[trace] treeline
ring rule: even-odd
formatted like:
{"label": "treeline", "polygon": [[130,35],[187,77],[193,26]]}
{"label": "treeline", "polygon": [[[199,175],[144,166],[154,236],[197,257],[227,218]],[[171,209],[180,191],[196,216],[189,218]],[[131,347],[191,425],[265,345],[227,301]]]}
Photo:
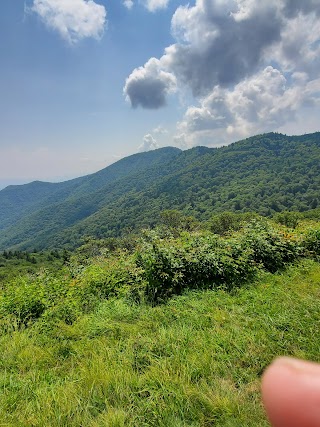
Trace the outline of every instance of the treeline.
{"label": "treeline", "polygon": [[47,259],[48,261],[52,261],[55,259],[59,259],[63,258],[66,259],[68,251],[64,250],[57,250],[57,249],[49,251],[39,251],[35,248],[32,252],[16,250],[13,251],[9,250],[8,251],[4,250],[0,256],[0,258],[8,260],[14,259],[21,260],[26,260],[27,262],[36,263],[40,260]]}
{"label": "treeline", "polygon": [[39,251],[35,249],[32,251],[6,250],[0,253],[0,285],[13,278],[20,275],[33,274],[41,269],[47,269],[50,271],[58,270],[69,260],[70,253],[66,250]]}

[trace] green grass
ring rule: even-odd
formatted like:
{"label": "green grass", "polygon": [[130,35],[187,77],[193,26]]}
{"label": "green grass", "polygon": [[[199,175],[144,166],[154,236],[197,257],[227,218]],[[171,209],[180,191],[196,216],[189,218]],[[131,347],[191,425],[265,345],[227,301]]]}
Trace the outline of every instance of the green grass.
{"label": "green grass", "polygon": [[320,318],[320,264],[306,260],[278,274],[262,273],[259,280],[231,293],[221,290],[189,292],[157,307],[132,305],[121,299],[105,301],[99,304],[93,313],[80,316],[71,326],[61,321],[50,325],[40,319],[29,327],[20,329],[3,319],[0,340],[0,426],[30,426],[119,427],[124,426],[184,427],[229,426],[268,427],[260,401],[260,378],[263,371],[275,356],[284,354],[320,361],[320,345],[317,337]]}

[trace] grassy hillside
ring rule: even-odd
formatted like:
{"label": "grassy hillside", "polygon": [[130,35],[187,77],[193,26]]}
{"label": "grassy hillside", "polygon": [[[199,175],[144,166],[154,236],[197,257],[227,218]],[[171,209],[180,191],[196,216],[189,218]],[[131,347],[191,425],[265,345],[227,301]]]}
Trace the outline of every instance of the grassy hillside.
{"label": "grassy hillside", "polygon": [[[254,211],[267,216],[285,210],[305,211],[319,207],[320,166],[320,133],[295,137],[272,133],[254,137],[217,149],[198,147],[185,151],[168,148],[140,154],[122,160],[94,175],[80,179],[75,187],[72,182],[72,191],[61,190],[42,199],[40,208],[34,206],[25,212],[19,211],[20,219],[15,218],[14,225],[8,226],[7,217],[2,221],[3,229],[0,235],[0,248],[12,247],[16,249],[74,247],[78,246],[83,236],[110,237],[156,224],[163,209],[179,209],[186,215],[191,215],[201,220],[209,219],[212,214],[226,210],[240,212]],[[3,195],[0,191],[0,202]]]}
{"label": "grassy hillside", "polygon": [[221,237],[205,232],[181,233],[173,237],[168,229],[146,234],[133,252],[118,250],[113,251],[102,242],[89,242],[78,251],[61,270],[54,272],[43,270],[33,275],[17,277],[2,284],[0,291],[0,346],[1,356],[0,372],[1,424],[7,426],[52,426],[169,427],[242,426],[259,427],[268,426],[260,401],[260,378],[263,371],[275,356],[284,354],[320,361],[318,339],[320,283],[320,238],[319,223],[303,222],[294,230],[263,221],[254,220],[235,233]]}
{"label": "grassy hillside", "polygon": [[0,375],[2,404],[0,410],[2,424],[8,426],[80,426],[207,426],[268,426],[260,404],[259,379],[262,371],[275,355],[287,354],[319,360],[319,348],[315,337],[320,316],[318,307],[320,270],[318,265],[307,264],[300,272],[294,268],[282,275],[265,277],[260,283],[231,295],[221,291],[190,294],[172,301],[166,306],[155,308],[129,306],[122,301],[103,303],[94,314],[83,318],[71,326],[58,326],[48,334],[35,329],[31,331],[12,331],[10,335],[2,334],[1,341],[2,361]]}

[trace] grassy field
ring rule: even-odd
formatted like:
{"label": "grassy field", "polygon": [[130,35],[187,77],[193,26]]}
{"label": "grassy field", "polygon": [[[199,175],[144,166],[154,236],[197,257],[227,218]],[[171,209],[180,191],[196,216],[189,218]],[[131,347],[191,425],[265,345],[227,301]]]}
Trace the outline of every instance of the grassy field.
{"label": "grassy field", "polygon": [[265,367],[278,355],[290,355],[319,361],[320,345],[318,337],[320,316],[320,264],[310,260],[303,260],[297,265],[277,274],[261,273],[260,277],[240,289],[229,292],[221,290],[196,291],[172,298],[165,304],[156,307],[130,304],[120,298],[101,302],[92,313],[80,316],[71,326],[59,321],[52,325],[39,321],[26,328],[2,320],[0,342],[0,426],[34,426],[115,427],[128,426],[195,427],[214,426],[237,427],[241,426],[260,427],[268,426],[260,400],[260,377]]}

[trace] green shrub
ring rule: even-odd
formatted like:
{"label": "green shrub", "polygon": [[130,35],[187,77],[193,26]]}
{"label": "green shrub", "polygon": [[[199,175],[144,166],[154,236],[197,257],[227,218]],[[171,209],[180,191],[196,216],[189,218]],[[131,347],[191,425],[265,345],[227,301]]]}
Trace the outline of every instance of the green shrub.
{"label": "green shrub", "polygon": [[257,264],[261,264],[267,271],[274,272],[284,267],[288,263],[290,263],[297,259],[302,253],[302,248],[297,241],[291,238],[291,236],[273,228],[265,221],[253,221],[247,228],[242,238],[243,247],[251,248],[253,259]]}
{"label": "green shrub", "polygon": [[236,286],[252,277],[256,271],[250,248],[243,249],[235,240],[225,241],[214,236],[207,235],[183,241],[162,241],[155,236],[152,241],[137,257],[137,264],[144,269],[144,276],[147,283],[145,290],[147,302],[157,303],[165,301],[173,295],[179,295],[185,290],[211,288],[222,286],[230,288]]}
{"label": "green shrub", "polygon": [[142,279],[141,271],[136,267],[135,258],[125,252],[118,252],[117,256],[108,259],[103,262],[92,263],[81,272],[77,279],[81,284],[81,289],[80,291],[84,297],[89,297],[93,295],[101,299],[120,296],[121,297],[129,296],[134,293],[140,286]]}
{"label": "green shrub", "polygon": [[245,224],[259,218],[259,215],[253,212],[238,213],[230,212],[224,212],[213,216],[208,222],[209,230],[215,234],[224,235],[232,231],[237,231],[241,229]]}
{"label": "green shrub", "polygon": [[318,258],[320,255],[320,229],[315,229],[308,232],[307,232],[302,241],[303,246],[308,253],[309,255],[314,256]]}
{"label": "green shrub", "polygon": [[297,212],[283,211],[284,212],[277,213],[274,217],[275,221],[282,225],[286,226],[286,227],[295,229],[299,224],[299,222],[301,218],[301,214]]}
{"label": "green shrub", "polygon": [[223,212],[223,213],[216,215],[213,216],[209,222],[209,227],[210,231],[216,234],[223,235],[228,232],[232,230],[239,230],[241,227],[241,223],[242,219],[241,216],[235,213],[231,212]]}
{"label": "green shrub", "polygon": [[0,313],[1,317],[8,316],[16,322],[18,326],[26,325],[30,322],[40,317],[45,310],[46,306],[43,296],[43,289],[36,284],[29,281],[25,278],[21,278],[16,280],[9,286],[4,289],[0,303]]}
{"label": "green shrub", "polygon": [[144,277],[147,284],[145,290],[146,300],[155,304],[165,301],[173,295],[179,295],[186,289],[211,289],[218,286],[231,289],[240,285],[254,276],[258,268],[263,268],[268,271],[275,272],[298,259],[303,253],[303,248],[297,239],[291,235],[273,227],[265,220],[255,219],[248,223],[244,231],[227,239],[210,234],[195,234],[183,233],[179,239],[168,238],[162,240],[154,231],[146,234],[147,241],[137,257],[137,264],[144,270]]}
{"label": "green shrub", "polygon": [[43,325],[50,325],[61,322],[70,325],[82,314],[92,312],[102,300],[120,298],[132,304],[144,302],[155,304],[164,302],[174,295],[179,295],[188,290],[222,288],[230,290],[253,278],[261,268],[274,273],[303,256],[320,257],[320,228],[296,236],[266,220],[251,219],[241,230],[228,237],[222,237],[207,231],[191,232],[180,230],[178,238],[171,233],[165,233],[160,229],[145,232],[134,255],[128,250],[107,251],[100,245],[98,255],[88,259],[81,253],[71,257],[67,266],[54,273],[43,269],[40,273],[15,278],[2,287],[0,295],[0,316],[10,318],[17,326],[28,325],[40,318]]}

